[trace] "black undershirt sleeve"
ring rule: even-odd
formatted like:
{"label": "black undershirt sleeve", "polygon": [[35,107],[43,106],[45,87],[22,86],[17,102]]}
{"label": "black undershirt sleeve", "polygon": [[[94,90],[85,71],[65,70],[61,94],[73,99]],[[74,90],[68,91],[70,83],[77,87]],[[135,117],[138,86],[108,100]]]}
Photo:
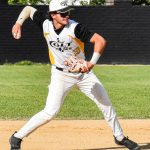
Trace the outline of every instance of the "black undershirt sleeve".
{"label": "black undershirt sleeve", "polygon": [[39,27],[42,32],[43,30],[43,23],[47,18],[46,14],[40,11],[36,11],[33,16],[33,22]]}
{"label": "black undershirt sleeve", "polygon": [[82,41],[83,42],[90,42],[91,37],[94,35],[94,32],[87,29],[86,27],[79,23],[80,24],[77,24],[76,28],[75,26],[75,31],[74,32],[76,37]]}

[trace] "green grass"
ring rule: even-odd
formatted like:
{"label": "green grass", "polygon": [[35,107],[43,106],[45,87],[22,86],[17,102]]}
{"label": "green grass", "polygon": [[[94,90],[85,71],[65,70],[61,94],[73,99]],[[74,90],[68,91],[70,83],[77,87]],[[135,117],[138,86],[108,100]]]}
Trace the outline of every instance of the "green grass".
{"label": "green grass", "polygon": [[[44,106],[48,91],[48,85],[50,81],[50,65],[42,64],[32,64],[24,65],[20,64],[12,65],[4,65],[0,66],[0,119],[25,119],[30,117],[41,110]],[[115,108],[119,118],[150,118],[150,100],[149,96],[150,86],[150,66],[105,66],[96,66],[93,70],[105,87],[108,93],[112,103]],[[55,119],[102,119],[103,117],[101,113],[93,102],[78,90],[73,88],[67,96],[61,111]]]}

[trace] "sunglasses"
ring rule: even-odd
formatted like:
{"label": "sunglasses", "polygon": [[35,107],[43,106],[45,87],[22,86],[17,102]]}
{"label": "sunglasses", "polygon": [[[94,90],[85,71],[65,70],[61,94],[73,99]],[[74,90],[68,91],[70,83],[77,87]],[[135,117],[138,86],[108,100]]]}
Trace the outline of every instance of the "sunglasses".
{"label": "sunglasses", "polygon": [[70,11],[69,11],[62,13],[63,12],[58,12],[56,13],[60,14],[61,17],[65,18],[65,17],[70,15]]}

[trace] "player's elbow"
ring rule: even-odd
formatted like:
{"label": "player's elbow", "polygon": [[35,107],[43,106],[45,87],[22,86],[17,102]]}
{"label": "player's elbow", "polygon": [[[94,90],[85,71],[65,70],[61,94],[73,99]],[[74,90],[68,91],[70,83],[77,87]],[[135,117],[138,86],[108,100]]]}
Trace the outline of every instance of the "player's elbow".
{"label": "player's elbow", "polygon": [[99,37],[101,38],[101,44],[103,47],[104,49],[105,47],[107,42],[106,41],[103,37]]}
{"label": "player's elbow", "polygon": [[106,45],[106,40],[101,36],[99,35],[97,36],[98,40],[97,40],[100,44],[100,46],[101,44],[104,49]]}
{"label": "player's elbow", "polygon": [[106,41],[102,36],[96,33],[92,36],[92,37],[90,41],[92,43],[98,43],[96,44],[101,45],[102,48],[105,48],[107,42]]}

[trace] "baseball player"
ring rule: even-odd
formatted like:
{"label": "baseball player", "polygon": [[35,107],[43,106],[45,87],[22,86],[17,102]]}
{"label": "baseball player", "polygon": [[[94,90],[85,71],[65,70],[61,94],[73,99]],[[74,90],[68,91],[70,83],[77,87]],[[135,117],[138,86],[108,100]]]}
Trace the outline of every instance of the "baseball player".
{"label": "baseball player", "polygon": [[[50,60],[52,65],[51,76],[51,82],[49,85],[49,90],[46,102],[45,108],[41,111],[32,117],[20,130],[12,135],[10,139],[11,150],[20,150],[21,146],[22,139],[27,136],[37,128],[53,119],[57,114],[63,104],[65,97],[71,88],[75,85],[79,88],[79,90],[89,97],[98,107],[102,112],[106,121],[107,121],[109,125],[112,130],[114,138],[116,144],[122,145],[126,147],[131,150],[141,150],[137,143],[134,142],[127,137],[124,136],[122,129],[118,121],[114,108],[113,108],[106,91],[101,83],[92,71],[92,69],[99,59],[102,54],[105,47],[106,43],[105,39],[97,33],[95,33],[89,30],[83,25],[74,21],[69,19],[69,16],[72,9],[71,7],[67,6],[67,0],[51,0],[49,7],[49,18],[46,18],[44,14],[36,9],[30,6],[26,6],[21,12],[15,24],[12,29],[12,34],[15,39],[21,39],[21,29],[23,24],[26,19],[30,17],[39,27],[43,34],[47,42],[49,53]],[[94,44],[94,49],[93,54],[90,61],[85,61],[84,44],[85,42],[89,42]]]}

